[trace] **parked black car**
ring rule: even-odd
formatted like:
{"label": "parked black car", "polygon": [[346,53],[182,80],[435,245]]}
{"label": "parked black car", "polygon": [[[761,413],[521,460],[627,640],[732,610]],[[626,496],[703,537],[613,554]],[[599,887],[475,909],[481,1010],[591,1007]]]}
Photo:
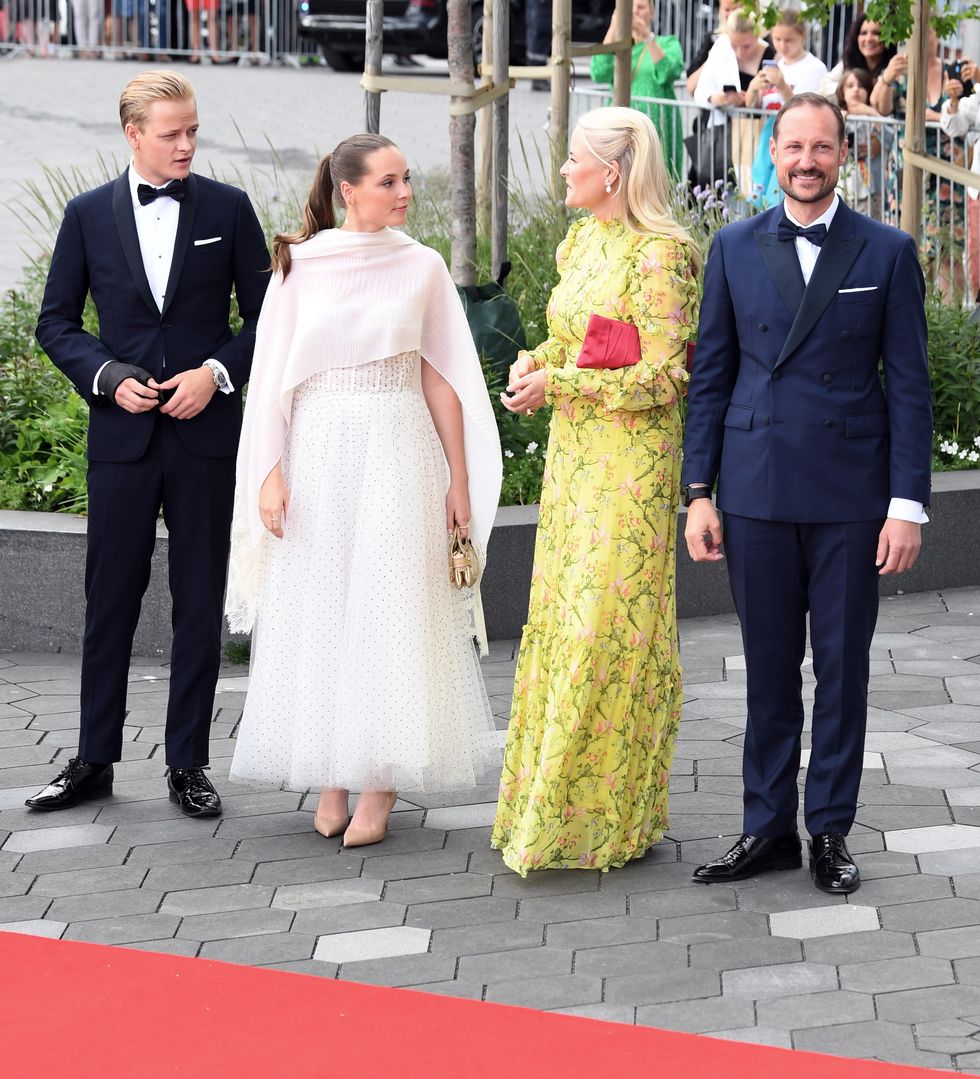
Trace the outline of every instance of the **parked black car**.
{"label": "parked black car", "polygon": [[[366,0],[298,0],[298,17],[301,34],[316,41],[324,58],[331,68],[340,71],[363,70],[366,11]],[[423,55],[445,59],[447,45],[446,0],[384,0],[384,53],[391,55]],[[601,41],[608,26],[615,0],[572,0],[572,39],[579,42]],[[524,0],[510,0],[511,16],[511,64],[524,63]],[[483,0],[472,0],[472,19],[474,30],[474,48],[477,61],[482,51]]]}

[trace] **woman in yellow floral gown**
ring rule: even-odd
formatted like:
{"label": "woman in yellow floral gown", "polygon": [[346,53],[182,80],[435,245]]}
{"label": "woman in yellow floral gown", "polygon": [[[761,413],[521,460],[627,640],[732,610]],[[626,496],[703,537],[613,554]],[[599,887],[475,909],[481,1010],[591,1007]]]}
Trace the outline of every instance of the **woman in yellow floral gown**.
{"label": "woman in yellow floral gown", "polygon": [[[527,620],[523,633],[492,842],[512,869],[525,876],[531,868],[614,868],[642,855],[667,829],[668,783],[682,700],[674,594],[674,560],[681,437],[678,397],[684,392],[686,343],[695,336],[699,251],[669,213],[670,185],[656,131],[648,118],[634,109],[598,108],[578,121],[562,171],[568,188],[566,204],[591,211],[573,223],[556,256],[560,278],[548,306],[549,337],[538,349],[519,355],[503,400],[514,413],[532,412],[547,401],[553,408]],[[636,324],[641,342],[641,362],[618,370],[577,368],[576,362],[591,313]]]}

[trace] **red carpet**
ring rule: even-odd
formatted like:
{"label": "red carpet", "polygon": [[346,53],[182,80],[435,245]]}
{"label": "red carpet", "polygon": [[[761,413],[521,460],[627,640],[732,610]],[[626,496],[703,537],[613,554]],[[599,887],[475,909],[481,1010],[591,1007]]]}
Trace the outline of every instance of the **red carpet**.
{"label": "red carpet", "polygon": [[382,988],[208,961],[0,932],[0,1074],[11,1079],[155,1079],[166,1076],[194,1076],[218,1079],[377,1079],[574,1079],[585,1076],[608,1077],[656,1076],[668,1079],[897,1079],[949,1073],[796,1052],[400,990]]}

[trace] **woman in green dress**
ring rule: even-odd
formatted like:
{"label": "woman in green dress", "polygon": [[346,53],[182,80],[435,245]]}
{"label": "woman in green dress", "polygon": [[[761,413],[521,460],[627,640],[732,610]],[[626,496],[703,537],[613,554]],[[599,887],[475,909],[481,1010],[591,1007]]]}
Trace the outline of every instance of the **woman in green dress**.
{"label": "woman in green dress", "polygon": [[[569,156],[561,171],[567,185],[566,205],[591,211],[574,222],[556,254],[560,279],[548,303],[548,338],[539,348],[518,355],[503,402],[518,415],[550,403],[553,408],[537,533],[528,618],[522,637],[492,845],[502,850],[505,863],[522,875],[536,868],[611,868],[643,855],[667,828],[668,781],[682,700],[674,594],[674,556],[679,483],[680,424],[679,401],[686,384],[686,344],[696,333],[699,250],[669,213],[671,186],[655,129],[647,116],[629,108],[602,108],[583,116],[571,137]],[[635,325],[639,341],[640,362],[614,370],[576,366],[591,314]]]}
{"label": "woman in green dress", "polygon": [[[632,14],[631,92],[633,107],[647,113],[659,134],[667,166],[674,181],[680,181],[682,162],[682,119],[679,108],[648,103],[641,99],[652,98],[675,100],[674,83],[683,72],[684,62],[680,40],[674,35],[655,35],[652,30],[653,12],[650,0],[634,0]],[[592,81],[612,85],[615,59],[611,53],[592,56],[590,71]],[[604,44],[616,40],[615,15],[604,39]]]}

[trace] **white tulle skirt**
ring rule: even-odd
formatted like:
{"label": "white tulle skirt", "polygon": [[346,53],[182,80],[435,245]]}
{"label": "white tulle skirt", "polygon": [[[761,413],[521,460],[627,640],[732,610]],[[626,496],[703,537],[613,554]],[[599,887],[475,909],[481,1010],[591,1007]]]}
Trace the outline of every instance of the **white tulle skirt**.
{"label": "white tulle skirt", "polygon": [[440,790],[477,784],[484,769],[499,762],[492,717],[462,597],[449,586],[445,501],[447,474],[444,456],[421,390],[421,356],[416,352],[358,366],[321,372],[304,383],[295,394],[283,466],[291,497],[282,540],[267,535],[258,556],[258,615],[253,637],[249,689],[231,769],[232,777],[280,783],[292,788],[333,787],[353,789]]}

